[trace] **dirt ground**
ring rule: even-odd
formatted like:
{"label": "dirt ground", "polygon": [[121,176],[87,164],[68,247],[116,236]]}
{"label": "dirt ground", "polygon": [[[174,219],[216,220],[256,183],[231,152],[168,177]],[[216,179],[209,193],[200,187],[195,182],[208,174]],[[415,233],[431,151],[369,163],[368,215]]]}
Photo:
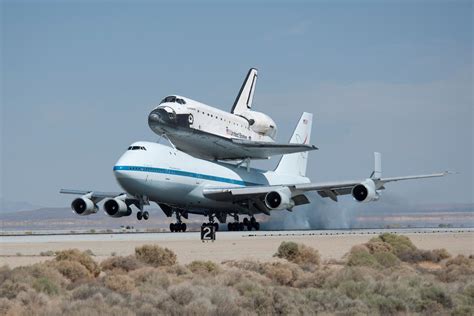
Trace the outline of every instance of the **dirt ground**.
{"label": "dirt ground", "polygon": [[[217,241],[204,243],[200,241],[198,235],[191,239],[163,239],[151,237],[147,240],[118,240],[62,241],[52,235],[50,240],[43,242],[10,242],[3,240],[0,244],[0,265],[7,265],[11,267],[26,265],[51,259],[47,256],[41,256],[39,252],[54,251],[73,248],[84,250],[89,249],[94,253],[96,260],[100,261],[114,254],[124,256],[134,253],[135,247],[145,244],[156,244],[171,249],[176,253],[181,264],[185,264],[195,260],[210,260],[216,262],[231,260],[251,259],[262,261],[268,261],[273,260],[273,255],[282,241],[293,241],[305,244],[319,250],[323,259],[341,259],[350,249],[354,245],[364,243],[375,235],[324,235],[302,236],[243,236],[236,234],[220,234]],[[462,254],[467,255],[474,254],[474,232],[458,233],[406,234],[419,249],[428,249],[445,248],[453,255]]]}

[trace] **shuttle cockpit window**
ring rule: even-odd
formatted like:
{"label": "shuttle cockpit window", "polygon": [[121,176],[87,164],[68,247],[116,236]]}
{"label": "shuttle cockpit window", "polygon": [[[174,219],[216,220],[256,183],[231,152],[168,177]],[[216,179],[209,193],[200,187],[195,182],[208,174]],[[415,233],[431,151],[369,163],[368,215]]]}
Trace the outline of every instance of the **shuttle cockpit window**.
{"label": "shuttle cockpit window", "polygon": [[160,104],[165,103],[172,103],[176,102],[176,97],[174,96],[169,96],[165,98],[160,102]]}
{"label": "shuttle cockpit window", "polygon": [[129,145],[128,150],[145,150],[146,152],[146,148],[143,146],[130,146]]}
{"label": "shuttle cockpit window", "polygon": [[180,98],[178,98],[174,96],[169,96],[165,98],[160,102],[160,104],[165,103],[173,103],[186,104],[185,100]]}

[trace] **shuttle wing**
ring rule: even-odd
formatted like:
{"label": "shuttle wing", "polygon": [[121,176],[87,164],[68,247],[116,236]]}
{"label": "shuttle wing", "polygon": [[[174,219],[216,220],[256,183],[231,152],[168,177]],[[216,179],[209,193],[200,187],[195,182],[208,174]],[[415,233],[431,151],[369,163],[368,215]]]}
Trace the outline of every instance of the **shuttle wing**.
{"label": "shuttle wing", "polygon": [[[315,145],[293,143],[281,144],[276,143],[251,141],[240,139],[231,139],[201,131],[194,131],[180,130],[172,134],[167,135],[170,140],[177,149],[189,153],[194,156],[205,159],[222,160],[262,159],[267,159],[272,156],[317,150],[318,149]],[[183,136],[186,136],[185,141]]]}

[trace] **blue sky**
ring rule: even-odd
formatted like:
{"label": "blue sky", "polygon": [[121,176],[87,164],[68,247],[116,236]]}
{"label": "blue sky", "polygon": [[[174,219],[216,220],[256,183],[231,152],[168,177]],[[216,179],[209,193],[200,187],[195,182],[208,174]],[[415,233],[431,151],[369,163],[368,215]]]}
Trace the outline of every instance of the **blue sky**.
{"label": "blue sky", "polygon": [[[321,150],[311,153],[308,173],[314,182],[368,177],[372,168],[372,151],[382,151],[385,175],[401,175],[450,169],[462,173],[448,178],[392,185],[388,194],[415,203],[473,203],[473,91],[472,1],[391,1],[281,2],[277,4],[241,2],[196,4],[182,2],[178,5],[162,2],[69,1],[65,3],[40,1],[1,1],[1,177],[0,192],[2,198],[50,206],[69,205],[69,198],[56,194],[61,187],[119,191],[112,174],[112,166],[132,141],[157,139],[147,125],[147,115],[163,96],[177,93],[226,110],[230,108],[249,67],[258,67],[259,77],[254,102],[255,109],[269,114],[279,125],[278,141],[287,141],[302,111],[314,112],[315,117],[312,140]],[[273,167],[278,159],[256,163],[259,167]],[[341,203],[354,203],[348,199]]]}

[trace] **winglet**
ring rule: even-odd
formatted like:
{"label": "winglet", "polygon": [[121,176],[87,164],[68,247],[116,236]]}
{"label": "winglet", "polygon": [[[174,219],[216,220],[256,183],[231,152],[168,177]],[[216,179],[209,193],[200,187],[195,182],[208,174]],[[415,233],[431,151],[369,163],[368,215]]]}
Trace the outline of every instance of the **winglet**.
{"label": "winglet", "polygon": [[257,77],[257,69],[251,68],[248,73],[243,83],[232,108],[231,113],[236,114],[240,114],[250,109],[251,109],[255,88]]}
{"label": "winglet", "polygon": [[380,179],[382,176],[382,171],[381,158],[381,154],[378,152],[374,152],[374,169],[370,177],[376,179]]}

